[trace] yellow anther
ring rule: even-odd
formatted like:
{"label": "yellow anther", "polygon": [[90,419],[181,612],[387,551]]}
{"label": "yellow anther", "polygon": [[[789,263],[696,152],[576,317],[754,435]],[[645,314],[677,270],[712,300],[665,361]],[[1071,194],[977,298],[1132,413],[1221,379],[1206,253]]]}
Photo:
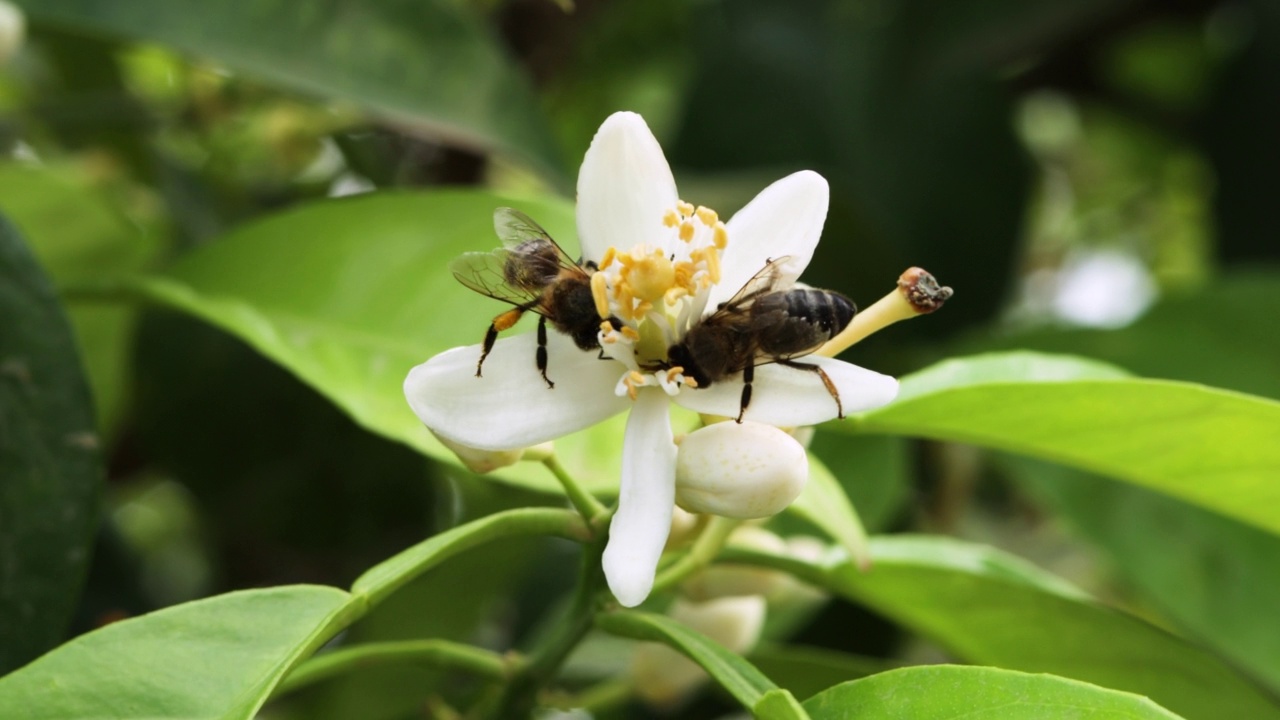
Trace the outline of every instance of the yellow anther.
{"label": "yellow anther", "polygon": [[689,290],[681,284],[678,284],[669,290],[664,296],[664,300],[668,306],[674,305],[677,302],[682,298],[690,294]]}
{"label": "yellow anther", "polygon": [[688,376],[684,376],[682,379],[683,384],[690,388],[697,388],[698,384],[696,380],[692,377]]}
{"label": "yellow anther", "polygon": [[633,370],[628,372],[628,377],[632,384],[636,384],[641,385],[644,383],[644,375],[637,371]]}
{"label": "yellow anther", "polygon": [[704,206],[699,206],[696,210],[696,216],[707,226],[714,226],[718,221],[718,214],[713,210]]}
{"label": "yellow anther", "polygon": [[637,298],[651,302],[661,299],[675,281],[675,271],[673,263],[659,252],[636,259],[628,274],[627,281]]}
{"label": "yellow anther", "polygon": [[680,239],[686,242],[693,241],[695,230],[694,224],[690,221],[686,220],[680,225],[679,234]]}
{"label": "yellow anther", "polygon": [[727,229],[723,222],[718,221],[714,223],[713,238],[713,242],[717,249],[723,250],[727,246],[728,238]]}
{"label": "yellow anther", "polygon": [[[595,273],[591,278],[591,289],[598,316],[606,320],[610,315],[606,280],[606,276],[602,273]],[[606,321],[603,325],[609,325]]]}
{"label": "yellow anther", "polygon": [[674,366],[667,370],[666,377],[667,382],[670,383],[675,381],[676,377],[682,373],[684,369],[680,366]]}
{"label": "yellow anther", "polygon": [[674,227],[680,224],[680,216],[675,210],[670,209],[664,214],[663,221],[664,225],[668,227]]}
{"label": "yellow anther", "polygon": [[603,320],[600,324],[600,331],[607,335],[611,333],[614,329],[612,323],[608,320]]}
{"label": "yellow anther", "polygon": [[635,319],[634,306],[634,298],[630,286],[624,283],[618,286],[615,291],[615,295],[619,308],[620,313],[624,318]]}
{"label": "yellow anther", "polygon": [[612,263],[618,254],[616,247],[610,246],[605,252],[603,257],[598,266],[601,269],[607,269]]}
{"label": "yellow anther", "polygon": [[640,336],[638,332],[633,328],[629,326],[623,326],[619,332],[625,337],[630,340],[635,341],[639,340]]}
{"label": "yellow anther", "polygon": [[678,201],[676,208],[682,216],[689,217],[693,215],[695,211],[695,207],[690,203],[683,201]]}
{"label": "yellow anther", "polygon": [[616,335],[609,334],[604,337],[602,341],[605,344],[611,345],[617,343],[618,339]]}
{"label": "yellow anther", "polygon": [[713,284],[719,284],[721,277],[721,270],[719,254],[715,249],[710,249],[704,254],[709,278]]}

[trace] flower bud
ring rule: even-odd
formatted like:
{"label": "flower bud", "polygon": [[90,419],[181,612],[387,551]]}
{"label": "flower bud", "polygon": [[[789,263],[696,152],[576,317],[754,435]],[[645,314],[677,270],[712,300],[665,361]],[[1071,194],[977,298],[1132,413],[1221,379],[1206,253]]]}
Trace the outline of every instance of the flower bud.
{"label": "flower bud", "polygon": [[0,64],[4,63],[16,53],[23,43],[25,32],[25,17],[19,9],[5,0],[0,0]]}
{"label": "flower bud", "polygon": [[[759,638],[765,619],[766,601],[758,596],[723,598],[704,603],[692,603],[677,599],[667,611],[673,619],[706,636],[732,652],[742,654],[752,649]],[[630,670],[636,694],[643,700],[658,707],[671,707],[708,678],[700,666],[669,647],[654,643],[643,643],[635,653]]]}
{"label": "flower bud", "polygon": [[512,465],[520,461],[525,453],[524,449],[494,451],[477,449],[454,442],[439,435],[432,431],[432,433],[444,446],[450,450],[467,469],[476,474],[486,474],[495,470]]}
{"label": "flower bud", "polygon": [[673,508],[671,529],[663,552],[681,549],[689,545],[696,539],[706,523],[707,517],[703,515],[699,515],[688,512],[677,506]]}
{"label": "flower bud", "polygon": [[742,519],[769,517],[786,508],[800,493],[808,477],[808,462],[804,448],[787,433],[773,426],[750,422],[721,422],[697,430],[686,436],[680,445],[677,460],[676,503],[685,510]]}
{"label": "flower bud", "polygon": [[[706,568],[684,581],[680,587],[681,593],[690,599],[704,601],[720,598],[751,595],[770,596],[784,588],[790,578],[787,574],[776,570],[744,565],[716,564]],[[737,528],[727,540],[727,546],[761,551],[779,555],[787,553],[788,545],[782,538],[763,528],[748,525]]]}

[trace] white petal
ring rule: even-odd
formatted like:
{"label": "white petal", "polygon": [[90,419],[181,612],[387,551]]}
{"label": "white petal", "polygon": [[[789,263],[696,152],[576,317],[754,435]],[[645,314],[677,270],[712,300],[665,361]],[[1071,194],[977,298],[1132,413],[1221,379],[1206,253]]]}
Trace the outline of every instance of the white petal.
{"label": "white petal", "polygon": [[609,588],[623,606],[633,607],[644,601],[652,588],[655,572],[670,530],[674,505],[676,456],[677,448],[672,439],[668,396],[659,389],[641,389],[628,419],[624,440],[621,481],[618,509],[611,521],[609,538],[602,562]]}
{"label": "white petal", "polygon": [[785,256],[790,258],[783,267],[783,280],[789,283],[799,277],[810,261],[818,243],[828,210],[829,188],[827,181],[818,173],[806,170],[787,176],[767,187],[727,222],[729,243],[721,260],[721,282],[712,289],[707,307],[712,308],[731,297],[770,260]]}
{"label": "white petal", "polygon": [[[837,417],[836,403],[817,374],[775,364],[756,366],[753,384],[753,394],[743,419],[783,427],[818,424]],[[897,396],[898,382],[894,378],[838,360],[816,356],[808,356],[796,362],[822,367],[835,386],[846,415],[876,408],[889,403]],[[739,375],[715,383],[709,387],[683,391],[674,399],[682,406],[701,413],[737,418],[743,384]]]}
{"label": "white petal", "polygon": [[550,332],[548,339],[548,376],[556,385],[549,389],[536,368],[536,332],[499,339],[485,362],[482,377],[474,377],[481,350],[479,345],[453,348],[412,369],[403,385],[410,407],[430,430],[456,443],[484,450],[505,450],[531,446],[585,428],[626,409],[628,400],[614,396],[613,387],[624,368],[615,361],[598,359],[596,352],[579,350],[567,336]]}
{"label": "white petal", "polygon": [[586,154],[578,176],[577,193],[577,228],[584,259],[599,260],[610,246],[626,251],[641,243],[656,245],[662,237],[670,234],[663,225],[664,212],[675,207],[678,199],[674,178],[660,146],[641,117],[632,112],[618,112],[606,119],[596,134]]}

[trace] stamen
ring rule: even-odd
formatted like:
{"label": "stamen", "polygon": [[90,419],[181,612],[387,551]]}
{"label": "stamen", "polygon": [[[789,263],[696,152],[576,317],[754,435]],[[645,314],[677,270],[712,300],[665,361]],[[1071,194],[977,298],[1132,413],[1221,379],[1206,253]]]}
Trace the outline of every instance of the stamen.
{"label": "stamen", "polygon": [[600,331],[607,335],[615,331],[612,324],[609,320],[603,320],[600,324]]}
{"label": "stamen", "polygon": [[719,250],[724,250],[728,242],[728,238],[727,229],[723,222],[718,221],[714,223],[713,234],[713,243]]}
{"label": "stamen", "polygon": [[[598,272],[592,275],[590,283],[593,297],[598,315],[603,319],[607,319],[610,315],[607,288],[607,279],[604,273]],[[606,326],[610,324],[606,322],[601,325]]]}
{"label": "stamen", "polygon": [[719,284],[721,277],[721,266],[718,252],[714,250],[709,249],[704,255],[707,267],[708,276],[713,284]]}
{"label": "stamen", "polygon": [[598,266],[600,270],[607,269],[612,264],[618,253],[616,247],[610,246],[605,252],[603,257]]}
{"label": "stamen", "polygon": [[699,206],[695,211],[698,218],[707,226],[714,226],[718,221],[718,214],[713,210],[704,206]]}
{"label": "stamen", "polygon": [[687,220],[680,225],[679,238],[685,242],[690,242],[694,239],[695,229],[694,224]]}
{"label": "stamen", "polygon": [[690,388],[697,388],[698,384],[696,380],[692,377],[688,376],[684,376],[681,380],[683,384]]}
{"label": "stamen", "polygon": [[680,215],[674,210],[669,209],[664,215],[663,222],[666,227],[675,227],[680,224]]}
{"label": "stamen", "polygon": [[674,366],[667,370],[666,377],[667,382],[670,383],[675,382],[677,376],[679,376],[685,370],[680,366]]}
{"label": "stamen", "polygon": [[689,217],[693,215],[695,211],[695,207],[690,203],[680,200],[677,204],[677,210],[685,217]]}
{"label": "stamen", "polygon": [[619,332],[626,338],[634,342],[639,340],[640,335],[633,327],[623,325]]}

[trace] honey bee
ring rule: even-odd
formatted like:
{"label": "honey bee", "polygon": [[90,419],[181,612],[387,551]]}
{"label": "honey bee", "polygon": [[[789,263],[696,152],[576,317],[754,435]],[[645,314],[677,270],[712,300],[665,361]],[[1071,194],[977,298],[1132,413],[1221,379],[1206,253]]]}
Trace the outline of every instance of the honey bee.
{"label": "honey bee", "polygon": [[798,358],[813,352],[844,329],[858,310],[848,297],[833,291],[809,288],[773,289],[779,280],[781,264],[789,258],[783,257],[769,262],[730,299],[691,328],[681,340],[669,348],[666,368],[680,366],[684,375],[692,377],[699,387],[705,387],[740,372],[744,382],[737,419],[740,424],[751,400],[754,369],[757,365],[772,363],[817,374],[836,403],[839,418],[845,417],[837,389],[826,373],[816,365],[794,362]]}
{"label": "honey bee", "polygon": [[[599,349],[598,334],[601,324],[589,281],[597,268],[594,262],[573,261],[540,225],[523,213],[511,208],[498,208],[494,215],[495,229],[504,246],[491,252],[466,253],[451,263],[450,270],[463,285],[482,294],[516,306],[496,316],[487,328],[475,377],[482,377],[482,365],[493,347],[499,332],[511,328],[528,310],[539,314],[536,365],[549,389],[555,386],[547,375],[547,321],[559,332],[569,335],[581,350]],[[621,321],[611,316],[608,320],[616,329],[621,327]]]}

